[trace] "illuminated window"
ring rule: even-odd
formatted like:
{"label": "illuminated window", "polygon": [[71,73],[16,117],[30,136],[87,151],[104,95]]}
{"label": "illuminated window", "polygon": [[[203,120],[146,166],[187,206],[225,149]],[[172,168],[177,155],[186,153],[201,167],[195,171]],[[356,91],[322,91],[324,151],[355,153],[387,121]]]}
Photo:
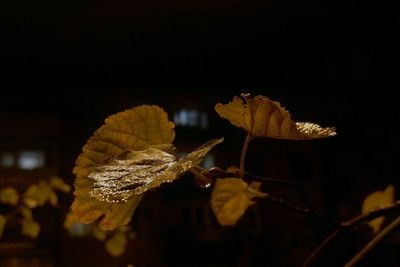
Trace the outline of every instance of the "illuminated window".
{"label": "illuminated window", "polygon": [[208,126],[208,116],[206,112],[200,112],[196,110],[191,110],[183,109],[179,111],[174,113],[174,122],[177,126],[188,127],[199,127],[205,130]]}
{"label": "illuminated window", "polygon": [[44,167],[45,165],[45,155],[44,151],[36,150],[27,150],[23,151],[19,154],[18,163],[19,168],[26,170],[31,170]]}
{"label": "illuminated window", "polygon": [[12,168],[14,165],[15,161],[13,153],[9,152],[3,152],[1,155],[0,161],[1,167],[6,168]]}

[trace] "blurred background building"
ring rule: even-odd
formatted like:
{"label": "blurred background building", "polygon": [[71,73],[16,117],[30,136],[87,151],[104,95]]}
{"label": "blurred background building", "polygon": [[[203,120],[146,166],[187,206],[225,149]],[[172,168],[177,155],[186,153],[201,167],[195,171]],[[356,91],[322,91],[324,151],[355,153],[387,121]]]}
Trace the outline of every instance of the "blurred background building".
{"label": "blurred background building", "polygon": [[[226,103],[242,92],[265,95],[280,102],[292,113],[295,120],[317,122],[325,126],[336,125],[339,135],[333,138],[313,141],[255,140],[249,148],[247,167],[252,173],[281,179],[306,181],[310,204],[319,213],[342,221],[359,214],[363,198],[370,192],[384,188],[390,183],[398,186],[400,157],[398,136],[400,117],[398,98],[394,92],[398,87],[399,32],[393,3],[319,2],[274,1],[247,3],[240,1],[169,1],[61,1],[2,1],[0,5],[1,55],[0,105],[0,186],[11,185],[23,189],[33,182],[57,174],[72,185],[74,162],[86,141],[109,115],[142,104],[155,104],[164,108],[176,126],[176,146],[185,153],[210,139],[224,136],[226,140],[204,159],[204,167],[238,165],[241,147],[245,134],[217,116],[213,106],[218,102]],[[43,230],[37,240],[21,237],[18,227],[11,227],[0,241],[0,266],[128,266],[277,266],[300,266],[309,253],[332,229],[272,203],[264,202],[251,208],[234,228],[223,228],[216,223],[209,204],[210,189],[198,188],[188,174],[174,184],[166,185],[146,196],[134,216],[132,224],[136,237],[128,243],[127,253],[116,259],[107,254],[103,244],[85,233],[84,227],[71,235],[61,228],[64,216],[72,200],[72,195],[62,198],[60,209],[44,208],[36,211]],[[316,266],[341,266],[372,234],[362,227],[336,241]],[[379,246],[362,262],[360,266],[398,266],[399,232]],[[271,184],[265,189],[298,204],[304,200],[303,191],[293,188]]]}

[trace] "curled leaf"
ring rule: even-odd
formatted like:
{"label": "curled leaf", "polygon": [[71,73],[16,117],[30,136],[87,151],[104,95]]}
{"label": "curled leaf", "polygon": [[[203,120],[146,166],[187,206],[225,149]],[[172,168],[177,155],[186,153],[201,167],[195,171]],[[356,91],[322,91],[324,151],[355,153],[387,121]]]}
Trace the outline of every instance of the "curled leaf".
{"label": "curled leaf", "polygon": [[172,155],[159,149],[153,147],[140,151],[126,151],[119,155],[110,159],[95,169],[88,177],[94,181],[89,195],[99,200],[114,203],[127,201],[133,196],[140,196],[148,190],[157,187],[163,183],[172,182],[189,169],[199,163],[209,150],[224,140],[220,139],[212,140],[188,154],[186,158],[179,159]]}
{"label": "curled leaf", "polygon": [[111,238],[110,238],[106,241],[105,246],[106,249],[110,254],[111,255],[115,257],[122,255],[124,253],[127,242],[127,240],[126,235],[122,232],[117,231]]}
{"label": "curled leaf", "polygon": [[[394,187],[393,185],[389,185],[385,190],[381,191],[376,191],[368,195],[364,200],[362,207],[362,214],[366,214],[374,210],[381,208],[383,208],[391,204],[395,201],[394,192]],[[376,218],[368,222],[368,225],[373,229],[373,233],[376,234],[378,233],[386,217],[382,216],[377,218]]]}
{"label": "curled leaf", "polygon": [[0,202],[11,205],[17,205],[18,203],[19,197],[18,193],[15,189],[11,187],[6,187],[8,188],[1,189],[0,192]]}
{"label": "curled leaf", "polygon": [[241,179],[237,178],[225,178],[223,179],[217,179],[214,186],[211,196],[211,205],[215,215],[219,223],[224,226],[234,226],[236,223],[245,212],[250,205],[254,203],[254,198],[263,197],[267,194],[260,192],[260,183],[248,184]]}
{"label": "curled leaf", "polygon": [[220,116],[230,121],[233,125],[245,129],[250,135],[258,137],[266,137],[288,139],[308,139],[329,137],[336,135],[335,128],[333,127],[323,128],[316,124],[312,123],[295,123],[292,119],[290,113],[277,102],[271,100],[264,96],[257,96],[253,97],[248,94],[242,94],[245,102],[240,98],[235,96],[233,100],[227,104],[218,103],[215,107],[215,109]]}

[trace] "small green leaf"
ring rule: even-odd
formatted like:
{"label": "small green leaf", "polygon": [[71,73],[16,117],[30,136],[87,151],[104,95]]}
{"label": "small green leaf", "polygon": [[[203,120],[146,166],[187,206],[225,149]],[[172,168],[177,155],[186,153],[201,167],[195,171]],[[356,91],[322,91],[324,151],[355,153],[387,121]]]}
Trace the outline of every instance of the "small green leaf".
{"label": "small green leaf", "polygon": [[4,203],[5,204],[14,205],[14,206],[18,204],[19,197],[18,193],[15,189],[11,187],[8,187],[1,190],[0,191],[0,202]]}
{"label": "small green leaf", "polygon": [[1,214],[0,215],[0,238],[2,237],[6,223],[7,219],[7,217]]}
{"label": "small green leaf", "polygon": [[106,241],[105,246],[106,249],[110,254],[111,255],[115,257],[122,255],[124,253],[127,242],[127,239],[124,233],[120,232],[116,232],[111,238]]}

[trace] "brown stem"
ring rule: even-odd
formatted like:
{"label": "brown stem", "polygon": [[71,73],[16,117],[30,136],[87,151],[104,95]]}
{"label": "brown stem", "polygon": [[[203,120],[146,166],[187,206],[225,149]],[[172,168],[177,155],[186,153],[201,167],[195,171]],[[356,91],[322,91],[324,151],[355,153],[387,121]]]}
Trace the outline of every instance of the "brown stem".
{"label": "brown stem", "polygon": [[308,267],[315,259],[326,246],[338,235],[345,230],[351,229],[356,226],[366,221],[369,221],[376,218],[384,215],[394,210],[400,209],[400,201],[398,200],[392,204],[383,208],[378,209],[365,214],[360,215],[353,218],[347,221],[340,223],[337,229],[320,244],[310,255],[302,266],[303,267]]}
{"label": "brown stem", "polygon": [[314,249],[312,253],[311,253],[303,264],[302,267],[307,267],[311,265],[314,261],[316,258],[325,247],[341,232],[341,228],[338,228],[327,237],[323,242],[319,244],[317,248]]}
{"label": "brown stem", "polygon": [[248,133],[244,142],[241,154],[240,164],[239,171],[239,177],[242,178],[243,178],[244,174],[244,168],[245,160],[247,152],[248,146],[252,138],[253,137],[249,134]]}
{"label": "brown stem", "polygon": [[288,202],[284,199],[275,197],[269,194],[264,198],[270,201],[278,204],[284,207],[295,211],[301,214],[311,217],[311,218],[319,221],[329,225],[331,226],[338,227],[340,224],[328,218],[323,217],[317,214],[308,208],[298,206]]}
{"label": "brown stem", "polygon": [[343,267],[353,267],[372,249],[381,241],[386,238],[389,234],[396,230],[400,225],[400,216],[399,216],[390,224],[379,233],[365,246]]}

